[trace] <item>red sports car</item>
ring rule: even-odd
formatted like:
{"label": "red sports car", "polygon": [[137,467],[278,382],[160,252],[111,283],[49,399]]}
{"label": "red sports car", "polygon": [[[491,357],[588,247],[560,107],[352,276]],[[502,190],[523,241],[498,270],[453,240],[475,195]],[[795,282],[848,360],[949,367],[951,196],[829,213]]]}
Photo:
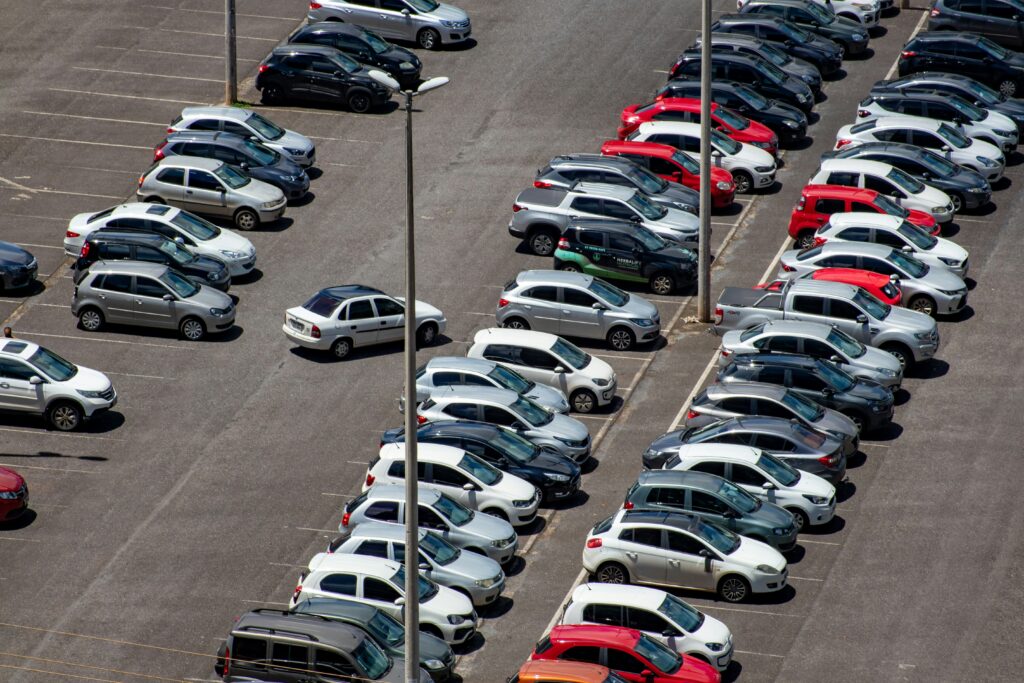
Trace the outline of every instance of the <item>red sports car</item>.
{"label": "red sports car", "polygon": [[[679,121],[700,123],[700,100],[691,98],[667,98],[644,105],[636,104],[627,106],[621,113],[621,122],[617,132],[619,139],[623,140],[642,123],[650,121]],[[716,103],[711,104],[713,125],[721,132],[738,142],[742,142],[764,149],[773,155],[778,154],[778,136],[766,126],[743,116]]]}

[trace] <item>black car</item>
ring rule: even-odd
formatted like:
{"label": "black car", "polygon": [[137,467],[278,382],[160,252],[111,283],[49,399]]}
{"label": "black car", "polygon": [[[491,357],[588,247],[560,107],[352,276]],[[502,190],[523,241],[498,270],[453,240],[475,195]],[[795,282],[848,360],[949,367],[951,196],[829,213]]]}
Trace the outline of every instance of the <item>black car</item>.
{"label": "black car", "polygon": [[408,50],[389,43],[379,36],[357,25],[333,21],[326,21],[309,24],[301,27],[288,38],[287,42],[293,44],[317,44],[335,48],[361,63],[387,72],[404,87],[412,87],[418,84],[423,63],[415,54]]}
{"label": "black car", "polygon": [[904,46],[898,62],[898,72],[900,76],[927,71],[943,71],[970,77],[995,88],[1005,97],[1014,97],[1024,82],[1024,55],[1001,47],[985,37],[973,33],[942,31],[920,33]]}
{"label": "black car", "polygon": [[229,290],[231,279],[226,264],[219,259],[203,255],[194,255],[176,242],[161,235],[137,230],[102,228],[91,233],[84,242],[80,254],[73,267],[76,272],[75,282],[96,261],[130,260],[164,264],[180,272],[198,284],[211,286],[223,291]]}
{"label": "black car", "polygon": [[310,182],[307,173],[288,157],[250,138],[227,132],[184,131],[172,133],[156,148],[156,160],[172,155],[211,158],[230,164],[253,178],[278,187],[288,199],[299,199],[307,194]]}
{"label": "black car", "polygon": [[862,53],[867,49],[869,37],[866,30],[860,24],[845,17],[838,17],[831,9],[812,0],[753,0],[740,9],[740,14],[754,14],[778,17],[839,44],[846,55],[856,55]]}
{"label": "black car", "polygon": [[871,380],[855,378],[829,361],[794,354],[774,353],[744,354],[733,356],[730,363],[718,372],[718,381],[727,384],[731,382],[760,382],[784,386],[826,407],[839,411],[854,421],[866,433],[890,424],[893,414],[893,396],[890,390]]}
{"label": "black car", "polygon": [[607,279],[646,283],[654,294],[666,295],[693,283],[696,277],[696,256],[693,250],[666,241],[646,228],[628,222],[607,220],[578,220],[570,222],[563,234],[554,253],[555,269],[587,273]]}
{"label": "black car", "polygon": [[[796,107],[767,98],[745,85],[734,82],[712,80],[712,101],[766,126],[776,134],[781,142],[793,142],[805,139],[808,122],[806,115]],[[700,81],[671,81],[658,91],[655,99],[676,98],[700,99]]]}
{"label": "black car", "polygon": [[1011,118],[1017,126],[1019,134],[1024,134],[1024,100],[1010,98],[967,76],[941,72],[921,72],[894,79],[876,81],[871,90],[871,94],[899,91],[909,92],[919,90],[954,94],[975,105],[984,109],[1001,113]]}
{"label": "black car", "polygon": [[286,45],[275,49],[259,65],[255,83],[256,89],[260,91],[263,102],[270,104],[278,103],[288,99],[311,100],[345,104],[352,112],[363,113],[382,106],[391,99],[392,91],[368,75],[369,69],[333,47],[314,45]]}
{"label": "black car", "polygon": [[932,0],[927,27],[929,31],[971,31],[1018,50],[1024,47],[1024,3],[1019,0]]}
{"label": "black car", "polygon": [[[491,424],[459,421],[438,421],[425,424],[417,430],[418,442],[442,444],[459,448],[475,455],[503,471],[524,479],[540,489],[545,501],[565,499],[575,495],[580,487],[580,467],[570,459],[554,451],[537,446],[511,430]],[[404,428],[394,428],[383,433],[380,445],[405,442]]]}
{"label": "black car", "polygon": [[38,269],[37,259],[28,251],[12,243],[0,241],[0,290],[9,290],[27,287],[35,281]]}
{"label": "black car", "polygon": [[[812,90],[806,83],[788,74],[761,58],[730,52],[726,53],[713,51],[711,58],[713,79],[737,82],[747,85],[767,97],[776,99],[796,107],[805,112],[810,112],[814,105],[815,98]],[[701,56],[699,52],[684,52],[670,70],[669,80],[701,80]]]}
{"label": "black car", "polygon": [[[792,56],[776,45],[747,35],[726,33],[711,33],[712,52],[717,53],[736,53],[760,58],[770,63],[789,75],[806,83],[816,95],[820,93],[822,82],[821,74],[818,68],[809,62]],[[699,54],[701,49],[700,38],[686,51]]]}
{"label": "black car", "polygon": [[712,25],[712,35],[720,33],[751,36],[775,45],[794,57],[803,59],[812,64],[825,76],[837,72],[842,64],[843,49],[836,42],[806,30],[794,24],[777,17],[750,13],[721,15]]}
{"label": "black car", "polygon": [[991,185],[979,173],[948,160],[943,156],[925,148],[903,143],[869,142],[855,146],[847,146],[839,150],[825,152],[821,158],[863,159],[887,163],[903,171],[921,182],[945,192],[951,199],[955,212],[977,209],[988,204],[991,197]]}

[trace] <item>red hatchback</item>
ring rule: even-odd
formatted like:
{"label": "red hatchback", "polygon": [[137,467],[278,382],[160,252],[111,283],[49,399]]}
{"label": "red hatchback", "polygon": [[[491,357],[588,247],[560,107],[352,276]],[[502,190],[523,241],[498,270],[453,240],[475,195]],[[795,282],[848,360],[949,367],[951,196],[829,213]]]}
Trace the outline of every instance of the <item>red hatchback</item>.
{"label": "red hatchback", "polygon": [[[636,104],[627,106],[621,113],[621,121],[617,132],[619,140],[623,140],[643,123],[651,121],[678,121],[700,123],[700,100],[692,98],[667,98],[644,105]],[[737,142],[747,143],[765,150],[776,156],[778,152],[778,136],[765,125],[747,118],[716,103],[711,103],[713,124],[718,130]]]}
{"label": "red hatchback", "polygon": [[789,234],[796,242],[798,248],[805,248],[813,245],[815,232],[826,222],[833,213],[854,212],[882,213],[903,218],[934,235],[939,234],[940,226],[930,214],[916,210],[902,207],[889,198],[873,190],[835,185],[806,185],[802,192],[800,200],[793,210],[788,228]]}
{"label": "red hatchback", "polygon": [[[602,144],[601,153],[606,156],[618,156],[626,158],[667,180],[679,183],[689,188],[699,191],[699,164],[691,157],[670,145],[646,142],[610,140]],[[713,166],[711,170],[711,199],[713,208],[722,208],[733,204],[736,189],[732,174],[726,169]]]}
{"label": "red hatchback", "polygon": [[0,522],[12,520],[20,516],[27,510],[29,497],[28,489],[24,479],[17,473],[12,470],[0,467]]}
{"label": "red hatchback", "polygon": [[587,624],[557,626],[546,636],[539,641],[531,657],[534,660],[569,660],[603,665],[614,671],[627,681],[634,683],[720,683],[722,677],[711,665],[689,656],[683,656],[636,630],[619,627]]}
{"label": "red hatchback", "polygon": [[[839,282],[863,288],[880,300],[887,304],[895,306],[900,305],[902,293],[898,286],[888,276],[865,270],[850,268],[820,268],[803,277],[811,280]],[[758,284],[756,289],[766,289],[779,292],[788,280],[776,280],[771,282]]]}

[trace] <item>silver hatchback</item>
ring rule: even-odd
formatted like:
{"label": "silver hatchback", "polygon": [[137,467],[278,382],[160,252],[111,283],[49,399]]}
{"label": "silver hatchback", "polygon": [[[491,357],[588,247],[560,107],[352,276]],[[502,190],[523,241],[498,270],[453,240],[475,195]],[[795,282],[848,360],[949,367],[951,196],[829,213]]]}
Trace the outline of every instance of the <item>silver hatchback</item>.
{"label": "silver hatchback", "polygon": [[72,297],[72,312],[79,320],[80,327],[88,331],[98,331],[107,323],[171,329],[178,329],[182,336],[191,341],[198,341],[209,333],[226,331],[233,326],[236,312],[233,301],[227,294],[208,286],[197,285],[167,265],[130,261],[98,261],[80,274]]}
{"label": "silver hatchback", "polygon": [[470,38],[471,31],[470,18],[466,12],[460,8],[433,0],[315,0],[310,2],[307,16],[310,23],[324,21],[340,21],[359,25],[385,38],[417,42],[420,47],[431,50],[440,48],[442,44],[451,44],[463,42]]}
{"label": "silver hatchback", "polygon": [[621,351],[631,349],[635,344],[654,342],[660,336],[660,317],[656,306],[638,295],[625,292],[602,280],[583,273],[546,270],[523,271],[505,286],[496,308],[496,321],[503,327],[515,329],[532,329],[569,337],[605,339],[612,348]]}

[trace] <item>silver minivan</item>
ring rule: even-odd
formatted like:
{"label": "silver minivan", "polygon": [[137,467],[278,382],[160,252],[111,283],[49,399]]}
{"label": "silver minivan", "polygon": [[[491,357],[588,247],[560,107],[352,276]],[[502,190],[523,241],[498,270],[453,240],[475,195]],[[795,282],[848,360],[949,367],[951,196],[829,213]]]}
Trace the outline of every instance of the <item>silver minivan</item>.
{"label": "silver minivan", "polygon": [[417,42],[420,47],[431,50],[438,49],[443,45],[464,42],[471,36],[471,26],[468,14],[460,8],[433,0],[317,0],[310,2],[307,16],[309,23],[324,21],[340,21],[359,25],[385,38]]}
{"label": "silver minivan", "polygon": [[226,331],[233,326],[236,313],[232,297],[212,287],[195,284],[183,275],[165,265],[132,261],[98,261],[79,274],[72,298],[72,313],[77,317],[82,328],[90,332],[98,331],[107,323],[175,329],[187,340],[198,341],[209,333]]}

